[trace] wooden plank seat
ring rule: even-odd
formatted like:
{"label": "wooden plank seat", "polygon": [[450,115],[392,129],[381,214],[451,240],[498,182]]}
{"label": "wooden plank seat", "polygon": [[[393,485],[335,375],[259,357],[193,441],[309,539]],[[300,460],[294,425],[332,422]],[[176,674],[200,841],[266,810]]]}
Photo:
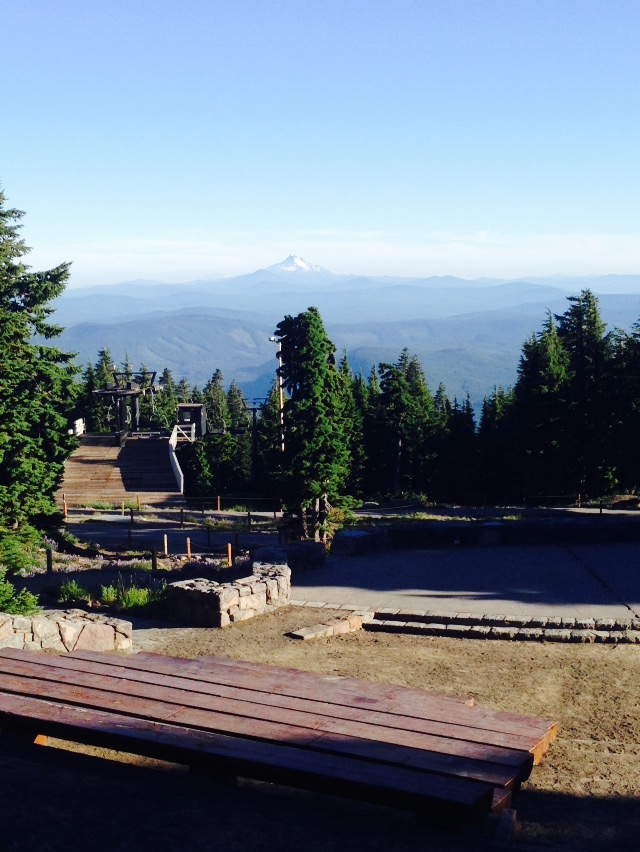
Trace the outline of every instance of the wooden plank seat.
{"label": "wooden plank seat", "polygon": [[396,687],[211,657],[189,660],[143,654],[127,657],[106,654],[76,653],[58,656],[6,649],[0,651],[0,726],[29,737],[50,736],[167,759],[230,776],[248,777],[406,808],[423,818],[474,820],[510,804],[511,795],[555,736],[555,724],[482,710],[460,699]]}

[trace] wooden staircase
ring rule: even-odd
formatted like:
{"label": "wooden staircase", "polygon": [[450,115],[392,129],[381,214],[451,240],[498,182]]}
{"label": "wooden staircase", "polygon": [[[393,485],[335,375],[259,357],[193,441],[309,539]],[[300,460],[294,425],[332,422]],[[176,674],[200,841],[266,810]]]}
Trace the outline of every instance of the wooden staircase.
{"label": "wooden staircase", "polygon": [[99,503],[109,503],[116,506],[136,500],[138,494],[142,504],[155,505],[184,505],[184,499],[178,488],[169,459],[168,438],[129,436],[122,447],[117,447],[113,436],[97,435],[85,435],[80,438],[80,446],[66,462],[63,481],[55,499],[61,507],[64,493],[68,509]]}

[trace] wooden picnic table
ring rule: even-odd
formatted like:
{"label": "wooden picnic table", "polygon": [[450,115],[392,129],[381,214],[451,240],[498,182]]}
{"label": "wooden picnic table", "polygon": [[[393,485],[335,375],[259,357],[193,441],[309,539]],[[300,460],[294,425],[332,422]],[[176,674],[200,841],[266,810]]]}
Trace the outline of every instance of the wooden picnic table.
{"label": "wooden picnic table", "polygon": [[512,795],[554,740],[558,727],[552,722],[485,710],[465,699],[423,691],[222,658],[204,657],[193,660],[149,654],[127,656],[81,652],[59,655],[6,649],[0,651],[0,727],[32,742],[37,737],[54,737],[174,761],[227,779],[246,777],[409,809],[421,819],[473,820],[510,806]]}

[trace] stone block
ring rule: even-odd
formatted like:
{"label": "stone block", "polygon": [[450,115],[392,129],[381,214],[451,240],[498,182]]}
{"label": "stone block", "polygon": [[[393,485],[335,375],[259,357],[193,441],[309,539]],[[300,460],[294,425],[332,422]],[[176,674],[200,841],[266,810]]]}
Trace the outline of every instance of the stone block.
{"label": "stone block", "polygon": [[221,612],[219,613],[214,613],[214,622],[211,626],[219,628],[224,627],[229,625],[233,619],[228,612]]}
{"label": "stone block", "polygon": [[[55,636],[51,636],[43,638],[42,643],[42,650],[54,650],[62,653],[66,653],[67,649],[58,635],[57,639]],[[112,650],[112,645],[111,647],[106,650]]]}
{"label": "stone block", "polygon": [[305,641],[315,638],[314,627],[305,627],[298,630],[294,631],[289,634],[292,638],[299,639]]}
{"label": "stone block", "polygon": [[24,650],[31,651],[41,651],[42,649],[41,641],[27,640],[24,644]]}
{"label": "stone block", "polygon": [[595,639],[595,642],[600,643],[610,642],[610,631],[600,630],[593,631]]}
{"label": "stone block", "polygon": [[609,631],[615,629],[616,626],[615,619],[605,618],[603,619],[597,619],[595,623],[595,629],[599,631]]}
{"label": "stone block", "polygon": [[476,638],[480,639],[489,638],[492,630],[492,627],[488,625],[474,625],[470,627],[469,636],[472,638]]}
{"label": "stone block", "polygon": [[278,592],[278,598],[289,598],[290,594],[290,583],[288,578],[282,575],[277,576]]}
{"label": "stone block", "polygon": [[128,652],[132,651],[133,645],[132,639],[123,635],[119,633],[115,633],[115,641],[114,650],[121,652]]}
{"label": "stone block", "polygon": [[562,617],[558,616],[547,617],[546,627],[550,629],[562,629]]}
{"label": "stone block", "polygon": [[32,632],[32,620],[29,618],[18,616],[13,616],[13,628],[14,632]]}
{"label": "stone block", "polygon": [[493,626],[490,633],[491,638],[512,640],[517,638],[520,630],[517,626]]}
{"label": "stone block", "polygon": [[215,596],[219,602],[219,608],[221,611],[238,605],[240,594],[238,590],[234,585],[229,587],[223,587],[217,592]]}
{"label": "stone block", "polygon": [[566,629],[557,629],[553,628],[545,630],[545,640],[555,642],[566,642],[570,641],[571,637],[571,631]]}
{"label": "stone block", "polygon": [[464,637],[468,634],[471,629],[469,625],[456,623],[451,623],[446,626],[446,637],[460,638]]}
{"label": "stone block", "polygon": [[78,638],[84,626],[82,622],[63,620],[59,622],[59,638],[68,652],[73,651]]}
{"label": "stone block", "polygon": [[265,580],[266,592],[266,598],[268,603],[271,603],[277,600],[279,596],[277,579],[269,577]]}
{"label": "stone block", "polygon": [[566,629],[576,629],[576,621],[575,617],[566,617],[562,616],[562,627]]}
{"label": "stone block", "polygon": [[537,641],[541,640],[544,636],[544,631],[540,628],[524,627],[519,630],[517,638],[520,640],[531,641]]}
{"label": "stone block", "polygon": [[[24,649],[27,634],[23,632],[16,633],[12,631],[12,634],[4,637],[0,641],[0,648]],[[28,640],[31,641],[32,635],[30,631],[28,635]]]}
{"label": "stone block", "polygon": [[243,609],[245,610],[240,610],[235,614],[231,620],[234,622],[237,622],[247,620],[255,616],[258,613],[253,609]]}
{"label": "stone block", "polygon": [[347,621],[349,625],[350,631],[355,631],[361,629],[363,625],[363,617],[360,615],[353,614],[348,617]]}
{"label": "stone block", "polygon": [[41,640],[48,636],[55,635],[59,637],[59,632],[57,623],[43,616],[37,616],[32,619],[32,631],[35,640]]}
{"label": "stone block", "polygon": [[10,616],[5,616],[3,615],[0,619],[0,640],[10,636],[14,636],[13,621]]}
{"label": "stone block", "polygon": [[529,620],[519,615],[512,615],[506,614],[503,619],[503,627],[525,627],[525,622]]}
{"label": "stone block", "polygon": [[75,650],[94,651],[98,652],[103,651],[110,651],[114,649],[115,645],[114,634],[115,632],[112,627],[104,624],[90,622],[85,624],[75,644]]}
{"label": "stone block", "polygon": [[575,625],[576,629],[583,630],[595,630],[595,619],[586,617],[588,618],[577,617],[575,620]]}

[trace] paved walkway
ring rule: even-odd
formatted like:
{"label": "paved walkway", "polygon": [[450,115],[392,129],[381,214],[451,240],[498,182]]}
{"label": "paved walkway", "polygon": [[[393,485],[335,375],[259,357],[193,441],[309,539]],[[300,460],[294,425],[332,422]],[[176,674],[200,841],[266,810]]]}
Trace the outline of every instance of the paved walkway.
{"label": "paved walkway", "polygon": [[[469,547],[393,551],[365,556],[329,558],[324,567],[293,573],[292,598],[299,600],[375,609],[423,610],[494,615],[558,615],[599,618],[640,618],[640,544],[612,543],[594,545]],[[128,518],[112,519],[116,522],[106,524],[87,519],[83,524],[70,524],[71,531],[86,541],[96,541],[105,546],[127,546],[130,529],[133,547],[162,549],[164,533],[168,534],[170,553],[185,553],[188,535],[195,553],[208,550],[212,546],[221,548],[234,539],[234,533],[216,531],[208,538],[205,531],[187,523],[182,530],[177,523],[154,521],[129,526]],[[273,534],[255,532],[239,534],[239,547],[252,548],[278,541]]]}
{"label": "paved walkway", "polygon": [[558,615],[599,618],[640,618],[640,547],[635,544],[601,544],[589,546],[548,546],[407,550],[367,556],[329,559],[324,567],[297,574],[293,579],[292,598],[299,600],[376,609],[424,610],[494,615]]}

